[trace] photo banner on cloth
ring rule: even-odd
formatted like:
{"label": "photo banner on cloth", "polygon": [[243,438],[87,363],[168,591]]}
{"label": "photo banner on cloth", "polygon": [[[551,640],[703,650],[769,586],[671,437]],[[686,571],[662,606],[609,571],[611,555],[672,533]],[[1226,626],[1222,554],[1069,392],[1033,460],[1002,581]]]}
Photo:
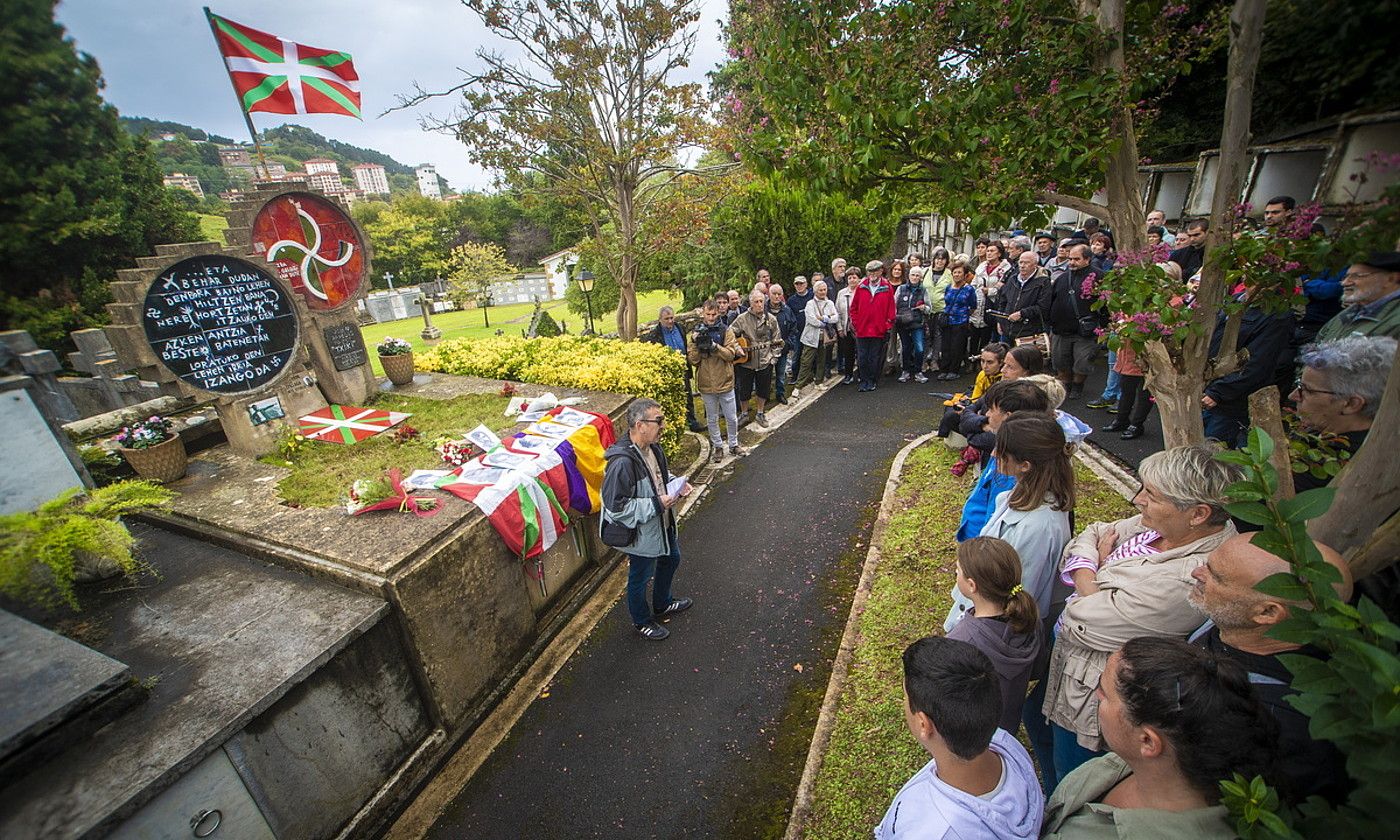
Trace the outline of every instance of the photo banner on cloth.
{"label": "photo banner on cloth", "polygon": [[568,525],[568,517],[547,483],[521,470],[489,465],[475,458],[438,482],[437,487],[476,505],[483,513],[511,552],[522,559],[537,558],[550,548]]}
{"label": "photo banner on cloth", "polygon": [[332,405],[299,418],[299,432],[308,439],[337,444],[352,445],[389,429],[407,419],[412,414],[351,406]]}
{"label": "photo banner on cloth", "polygon": [[572,445],[566,440],[562,441],[530,435],[519,434],[505,440],[500,446],[505,450],[522,455],[537,457],[548,463],[549,468],[542,476],[549,484],[564,507],[578,515],[586,515],[592,512],[587,485],[577,465],[576,458]]}
{"label": "photo banner on cloth", "polygon": [[546,418],[526,428],[523,434],[566,439],[573,450],[577,467],[587,488],[589,504],[587,511],[578,503],[573,508],[583,513],[595,513],[601,509],[601,489],[605,464],[605,452],[616,440],[612,422],[607,416],[564,406],[549,411]]}
{"label": "photo banner on cloth", "polygon": [[562,507],[566,510],[570,508],[571,483],[568,478],[568,470],[561,455],[553,446],[533,447],[512,446],[514,438],[479,457],[481,463],[491,466],[518,470],[534,477],[548,485]]}

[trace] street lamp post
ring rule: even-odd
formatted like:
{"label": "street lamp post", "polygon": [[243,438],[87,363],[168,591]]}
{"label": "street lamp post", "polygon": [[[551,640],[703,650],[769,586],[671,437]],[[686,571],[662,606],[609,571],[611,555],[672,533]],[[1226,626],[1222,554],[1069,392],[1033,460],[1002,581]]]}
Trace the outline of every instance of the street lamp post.
{"label": "street lamp post", "polygon": [[586,307],[588,322],[587,333],[596,334],[591,306],[591,295],[595,282],[595,275],[585,268],[577,267],[575,277],[579,287],[585,296]]}

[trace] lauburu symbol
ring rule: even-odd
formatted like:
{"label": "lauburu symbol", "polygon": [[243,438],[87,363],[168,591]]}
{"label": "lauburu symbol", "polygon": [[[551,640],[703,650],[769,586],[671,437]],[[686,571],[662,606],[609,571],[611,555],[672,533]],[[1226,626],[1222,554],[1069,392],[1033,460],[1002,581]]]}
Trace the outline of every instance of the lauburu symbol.
{"label": "lauburu symbol", "polygon": [[300,270],[306,286],[312,295],[329,303],[329,298],[321,286],[319,275],[319,265],[331,268],[342,266],[350,260],[354,250],[354,245],[343,240],[339,242],[337,259],[329,260],[318,254],[322,239],[321,230],[316,220],[304,210],[299,202],[291,201],[301,221],[303,233],[309,244],[287,239],[277,241],[268,248],[266,260],[274,263],[278,258],[278,253],[284,248],[295,249],[303,254],[300,264]]}

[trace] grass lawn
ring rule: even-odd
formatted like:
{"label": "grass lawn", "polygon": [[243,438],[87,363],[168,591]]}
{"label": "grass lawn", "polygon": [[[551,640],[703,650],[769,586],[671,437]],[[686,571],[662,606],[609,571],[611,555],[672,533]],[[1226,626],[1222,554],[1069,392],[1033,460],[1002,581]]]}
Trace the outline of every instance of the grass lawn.
{"label": "grass lawn", "polygon": [[[833,840],[868,836],[878,823],[894,794],[929,757],[906,729],[903,710],[901,654],[909,642],[939,632],[950,605],[956,532],[962,505],[972,485],[972,477],[956,478],[947,471],[957,457],[937,440],[914,451],[905,462],[894,514],[884,534],[881,559],[859,627],[860,634],[846,685],[839,698],[833,732],[815,784],[813,811],[803,836],[809,840]],[[1121,518],[1134,512],[1133,507],[1076,461],[1079,496],[1075,519],[1079,525]]]}
{"label": "grass lawn", "polygon": [[221,243],[225,242],[221,233],[229,226],[225,216],[209,214],[197,214],[198,218],[201,237],[207,240]]}
{"label": "grass lawn", "polygon": [[[534,309],[532,302],[491,307],[487,310],[477,309],[452,311],[434,315],[432,323],[442,331],[442,339],[493,337],[499,328],[509,335],[518,335],[527,328]],[[392,336],[409,341],[417,348],[431,347],[437,341],[425,341],[420,335],[424,324],[419,314],[407,319],[370,325],[362,327],[362,335],[369,352],[373,371],[377,375],[384,375],[373,346],[386,337]],[[642,294],[638,297],[639,310],[643,315],[643,322],[653,319],[656,311],[663,305],[680,306],[679,292],[656,291]],[[577,333],[585,327],[585,318],[569,313],[563,300],[545,302],[543,306],[556,320],[565,319],[571,333]],[[610,332],[616,316],[615,310],[605,313],[595,313],[595,323],[601,332]],[[490,327],[484,326],[485,317],[490,319]]]}
{"label": "grass lawn", "polygon": [[[413,414],[395,429],[410,425],[421,433],[417,439],[396,443],[390,430],[350,446],[305,441],[291,459],[291,473],[279,482],[276,490],[283,501],[299,507],[330,507],[340,503],[354,480],[381,477],[386,470],[398,467],[405,477],[415,469],[441,469],[446,467],[432,446],[435,439],[444,436],[459,438],[482,422],[500,434],[517,430],[517,423],[504,416],[506,398],[491,394],[468,395],[449,400],[429,399],[387,393],[368,402],[371,407]],[[270,455],[261,460],[281,466],[288,463],[281,455]]]}

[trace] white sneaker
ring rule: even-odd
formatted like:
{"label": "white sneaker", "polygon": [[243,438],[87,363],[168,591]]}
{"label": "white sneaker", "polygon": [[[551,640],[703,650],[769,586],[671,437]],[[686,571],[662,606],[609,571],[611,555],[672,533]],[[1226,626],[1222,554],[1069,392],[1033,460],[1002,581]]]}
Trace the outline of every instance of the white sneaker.
{"label": "white sneaker", "polygon": [[795,388],[794,388],[789,395],[791,400],[795,400],[800,399],[800,390]]}
{"label": "white sneaker", "polygon": [[897,381],[901,383],[906,383],[910,381],[910,374],[906,373],[901,373],[898,378]]}
{"label": "white sneaker", "polygon": [[921,373],[914,375],[914,381],[918,383],[924,383],[928,382],[928,377]]}

